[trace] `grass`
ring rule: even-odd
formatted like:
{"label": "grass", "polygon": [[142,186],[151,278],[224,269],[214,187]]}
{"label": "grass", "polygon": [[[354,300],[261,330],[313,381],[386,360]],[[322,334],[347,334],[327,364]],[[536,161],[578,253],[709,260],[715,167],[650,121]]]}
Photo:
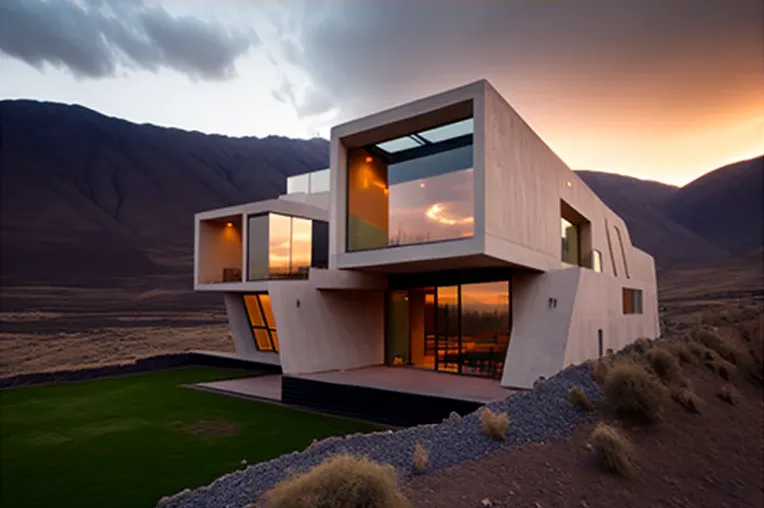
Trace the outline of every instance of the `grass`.
{"label": "grass", "polygon": [[509,426],[509,419],[507,413],[504,412],[496,414],[487,407],[484,407],[480,410],[479,417],[483,433],[487,436],[499,441],[502,441],[506,439],[506,432]]}
{"label": "grass", "polygon": [[399,488],[396,471],[392,466],[379,464],[364,458],[359,458],[347,455],[338,455],[327,459],[307,472],[281,482],[265,495],[265,507],[270,508],[403,508],[411,506]]}
{"label": "grass", "polygon": [[270,404],[256,402],[185,388],[179,385],[241,376],[243,372],[218,369],[190,368],[139,375],[46,387],[20,388],[0,391],[2,406],[0,417],[2,507],[6,508],[43,506],[132,508],[151,507],[163,496],[207,484],[219,476],[239,468],[243,458],[251,464],[304,448],[313,438],[379,429],[363,422],[328,417]]}
{"label": "grass", "polygon": [[600,422],[595,428],[591,435],[592,447],[597,454],[600,464],[605,470],[618,473],[624,476],[630,476],[634,471],[631,459],[633,452],[633,446],[626,436],[622,435],[616,428]]}

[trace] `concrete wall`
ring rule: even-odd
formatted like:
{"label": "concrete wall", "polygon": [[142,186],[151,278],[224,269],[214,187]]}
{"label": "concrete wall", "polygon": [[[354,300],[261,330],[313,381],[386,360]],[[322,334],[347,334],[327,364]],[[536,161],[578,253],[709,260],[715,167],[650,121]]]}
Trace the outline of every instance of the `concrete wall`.
{"label": "concrete wall", "polygon": [[[522,273],[512,277],[512,300],[513,328],[501,384],[507,387],[530,388],[539,377],[549,377],[564,368],[599,356],[599,329],[603,332],[603,354],[609,347],[616,351],[640,337],[657,338],[660,334],[655,281],[643,281],[632,278],[628,280],[578,267],[569,267],[540,274]],[[643,314],[623,314],[622,291],[624,287],[643,290]],[[643,264],[653,260],[639,251],[634,252],[641,254]],[[556,299],[556,306],[550,306],[549,298]]]}
{"label": "concrete wall", "polygon": [[[580,270],[572,268],[539,274],[523,273],[512,277],[512,331],[501,382],[502,386],[526,388],[532,386],[533,382],[541,376],[548,377],[559,371],[564,362],[570,326],[580,274]],[[550,308],[549,301],[550,297],[557,300],[556,306]]]}
{"label": "concrete wall", "polygon": [[279,336],[281,363],[284,374],[301,374],[340,369],[346,369],[384,364],[384,291],[318,291],[307,281],[279,281],[270,283],[269,292]]}

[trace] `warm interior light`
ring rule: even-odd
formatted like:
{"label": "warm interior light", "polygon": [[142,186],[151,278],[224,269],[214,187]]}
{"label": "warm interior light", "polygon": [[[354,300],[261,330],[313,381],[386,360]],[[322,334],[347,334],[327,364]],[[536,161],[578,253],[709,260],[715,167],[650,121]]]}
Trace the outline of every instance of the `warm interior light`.
{"label": "warm interior light", "polygon": [[226,227],[231,228],[233,227],[233,223],[231,222],[227,222],[226,225]]}
{"label": "warm interior light", "polygon": [[570,181],[568,181],[567,184],[568,187],[572,187],[572,182]]}
{"label": "warm interior light", "polygon": [[373,160],[371,156],[367,156],[365,159],[366,163],[371,163]]}
{"label": "warm interior light", "polygon": [[427,218],[435,222],[446,225],[460,225],[473,223],[474,221],[473,217],[452,218],[445,216],[446,208],[445,206],[439,203],[434,203],[425,213]]}

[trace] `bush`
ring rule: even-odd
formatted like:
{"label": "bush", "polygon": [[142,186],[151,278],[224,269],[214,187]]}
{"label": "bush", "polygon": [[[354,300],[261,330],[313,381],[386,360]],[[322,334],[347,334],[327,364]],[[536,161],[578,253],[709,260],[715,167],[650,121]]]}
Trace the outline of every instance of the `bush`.
{"label": "bush", "polygon": [[651,367],[662,380],[669,382],[679,374],[682,372],[676,360],[668,351],[659,347],[654,347],[648,352],[647,357]]}
{"label": "bush", "polygon": [[568,400],[572,405],[577,406],[587,411],[591,411],[594,407],[592,403],[583,391],[579,386],[574,386],[569,389],[568,395]]}
{"label": "bush", "polygon": [[361,506],[372,508],[387,508],[410,507],[410,503],[402,493],[398,485],[396,471],[392,466],[379,464],[364,458],[358,458],[347,455],[339,455],[328,458],[307,472],[281,482],[266,494],[264,499],[266,508],[353,508]]}
{"label": "bush", "polygon": [[649,373],[643,366],[633,363],[623,363],[612,368],[606,378],[604,388],[605,397],[608,402],[620,415],[637,420],[652,422],[660,420],[668,398],[666,389],[657,378]]}
{"label": "bush", "polygon": [[428,468],[429,458],[429,454],[420,443],[416,442],[414,449],[413,456],[414,469],[419,473],[424,473]]}
{"label": "bush", "polygon": [[691,364],[695,362],[695,358],[691,350],[689,345],[681,342],[676,342],[669,345],[668,349],[681,363]]}
{"label": "bush", "polygon": [[607,471],[614,472],[627,476],[633,474],[633,466],[631,461],[633,452],[633,447],[630,441],[615,428],[600,422],[595,428],[591,436],[592,446],[598,457],[600,465]]}
{"label": "bush", "polygon": [[497,414],[492,411],[487,407],[483,407],[479,414],[479,418],[481,423],[482,429],[484,434],[496,440],[504,440],[506,437],[506,432],[509,425],[509,420],[508,415],[504,412]]}
{"label": "bush", "polygon": [[696,413],[700,413],[700,399],[691,389],[684,387],[674,387],[671,391],[671,396],[674,401],[689,412]]}

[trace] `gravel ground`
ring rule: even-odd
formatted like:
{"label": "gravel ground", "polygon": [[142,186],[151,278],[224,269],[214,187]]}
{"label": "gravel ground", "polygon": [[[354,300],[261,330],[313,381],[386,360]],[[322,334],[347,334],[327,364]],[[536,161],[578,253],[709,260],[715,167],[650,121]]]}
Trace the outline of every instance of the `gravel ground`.
{"label": "gravel ground", "polygon": [[307,470],[331,455],[346,453],[366,456],[379,462],[392,464],[403,478],[414,473],[412,455],[415,443],[419,442],[429,453],[429,470],[438,470],[495,453],[505,447],[518,447],[524,444],[545,442],[562,439],[571,435],[577,425],[588,419],[588,414],[570,405],[567,400],[567,392],[572,385],[579,385],[593,402],[601,398],[600,389],[592,378],[587,364],[567,368],[530,391],[513,395],[502,401],[487,405],[495,412],[507,412],[511,422],[505,443],[493,440],[482,434],[477,412],[460,418],[456,415],[439,424],[423,425],[400,430],[333,438],[316,443],[301,452],[296,452],[222,476],[209,485],[193,490],[186,490],[159,501],[158,508],[241,508],[253,502],[288,474]]}

